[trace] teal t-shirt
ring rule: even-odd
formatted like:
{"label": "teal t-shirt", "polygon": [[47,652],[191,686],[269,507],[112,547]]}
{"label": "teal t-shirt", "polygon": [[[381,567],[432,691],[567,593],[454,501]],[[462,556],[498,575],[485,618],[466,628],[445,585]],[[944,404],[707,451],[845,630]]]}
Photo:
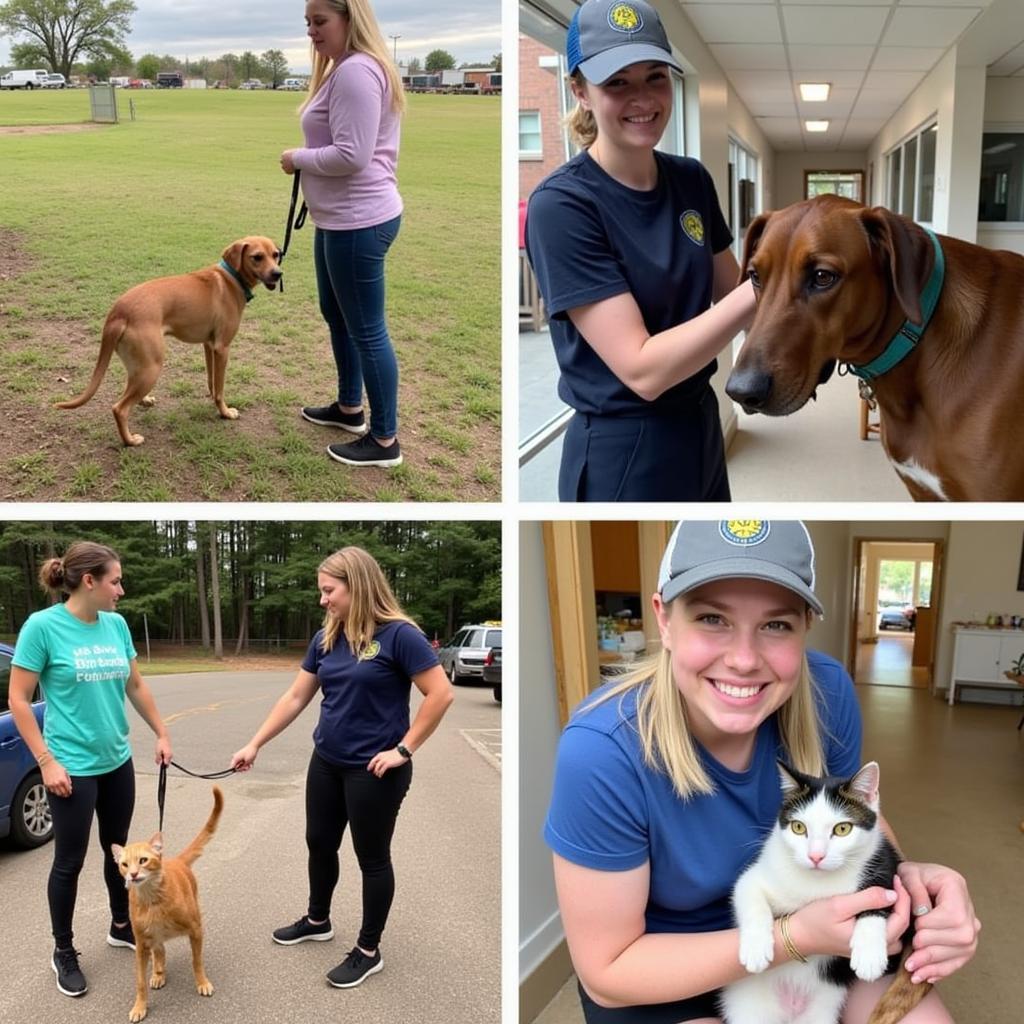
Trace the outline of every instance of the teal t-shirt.
{"label": "teal t-shirt", "polygon": [[12,664],[38,674],[46,704],[44,738],[50,751],[71,775],[99,775],[116,769],[130,757],[129,732],[125,706],[125,688],[136,652],[125,620],[117,613],[99,612],[97,623],[85,623],[72,614],[62,603],[32,614],[19,632]]}

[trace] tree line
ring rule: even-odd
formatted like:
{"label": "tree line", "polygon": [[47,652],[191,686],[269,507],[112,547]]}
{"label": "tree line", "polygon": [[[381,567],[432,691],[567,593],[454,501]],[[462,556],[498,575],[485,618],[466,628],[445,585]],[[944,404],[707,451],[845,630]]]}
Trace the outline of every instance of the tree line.
{"label": "tree line", "polygon": [[323,620],[316,583],[317,567],[327,555],[349,544],[366,548],[381,565],[400,603],[430,638],[447,639],[462,624],[501,618],[501,524],[497,522],[307,522],[253,521],[208,522],[159,520],[128,522],[0,522],[0,633],[11,642],[29,614],[50,602],[38,584],[38,569],[45,559],[61,554],[73,540],[91,540],[110,545],[120,555],[125,593],[117,606],[138,641],[146,630],[152,640],[184,644],[197,643],[221,656],[225,649],[239,652],[256,647],[307,642]]}

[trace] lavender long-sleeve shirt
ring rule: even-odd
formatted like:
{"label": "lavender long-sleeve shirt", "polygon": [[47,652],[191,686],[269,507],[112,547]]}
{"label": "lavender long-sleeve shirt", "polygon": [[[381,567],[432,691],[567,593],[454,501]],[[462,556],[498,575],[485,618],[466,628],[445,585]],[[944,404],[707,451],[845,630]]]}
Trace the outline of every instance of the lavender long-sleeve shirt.
{"label": "lavender long-sleeve shirt", "polygon": [[366,54],[355,52],[345,56],[304,111],[300,119],[307,147],[293,151],[293,165],[301,171],[302,192],[315,225],[327,230],[354,230],[387,222],[402,213],[403,205],[397,188],[396,173],[401,117],[391,109],[391,96],[386,77],[376,60]]}

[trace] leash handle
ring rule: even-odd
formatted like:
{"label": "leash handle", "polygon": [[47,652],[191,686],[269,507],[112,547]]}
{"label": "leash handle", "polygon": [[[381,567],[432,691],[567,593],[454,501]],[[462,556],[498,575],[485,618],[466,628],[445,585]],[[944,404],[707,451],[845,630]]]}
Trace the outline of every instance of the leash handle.
{"label": "leash handle", "polygon": [[[166,794],[167,764],[161,763],[159,768],[158,789],[157,797],[158,801],[158,831],[163,832],[164,813]],[[225,778],[237,772],[237,768],[232,767],[216,772],[204,774],[194,772],[184,767],[172,760],[170,764],[191,777],[203,779],[218,779]]]}

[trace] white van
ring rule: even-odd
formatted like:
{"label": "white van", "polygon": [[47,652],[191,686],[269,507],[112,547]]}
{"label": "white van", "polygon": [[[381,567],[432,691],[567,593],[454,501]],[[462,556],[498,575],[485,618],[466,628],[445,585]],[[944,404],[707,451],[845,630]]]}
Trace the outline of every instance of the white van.
{"label": "white van", "polygon": [[307,84],[304,80],[295,78],[289,78],[284,80],[280,89],[292,91],[301,91],[307,89]]}
{"label": "white van", "polygon": [[14,70],[4,75],[0,80],[0,88],[20,88],[31,89],[45,86],[50,73],[41,69],[34,69],[30,70]]}

